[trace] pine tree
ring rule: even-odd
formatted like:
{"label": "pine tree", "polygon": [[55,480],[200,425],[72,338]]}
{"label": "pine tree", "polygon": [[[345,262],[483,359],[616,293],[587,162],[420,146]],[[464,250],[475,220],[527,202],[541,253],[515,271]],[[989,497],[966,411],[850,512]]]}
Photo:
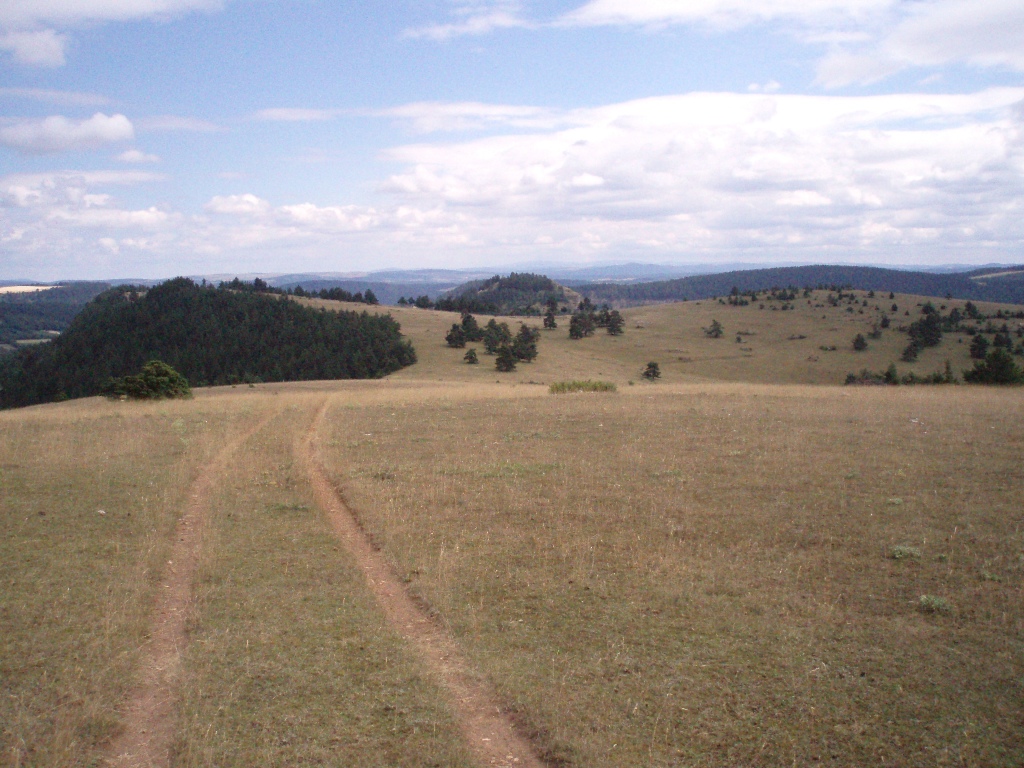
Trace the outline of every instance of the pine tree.
{"label": "pine tree", "polygon": [[855,351],[863,351],[867,349],[868,345],[866,340],[863,334],[858,333],[855,337],[853,341],[852,346]]}
{"label": "pine tree", "polygon": [[513,353],[518,361],[531,362],[537,357],[537,337],[540,333],[523,324],[521,324],[520,329],[511,346]]}
{"label": "pine tree", "polygon": [[477,353],[475,348],[469,348],[465,354],[463,360],[468,364],[478,364],[479,360],[478,359]]}
{"label": "pine tree", "polygon": [[661,376],[659,364],[653,361],[648,363],[645,369],[641,374],[644,378],[653,381]]}
{"label": "pine tree", "polygon": [[976,334],[973,338],[970,345],[970,357],[979,360],[984,360],[988,352],[989,344],[987,338],[980,334]]}
{"label": "pine tree", "polygon": [[625,322],[618,310],[611,310],[609,313],[606,327],[609,335],[615,336],[622,335]]}
{"label": "pine tree", "polygon": [[510,345],[506,342],[497,350],[497,354],[495,362],[496,369],[500,372],[511,372],[516,369],[517,359]]}
{"label": "pine tree", "polygon": [[452,325],[451,329],[445,337],[445,339],[449,347],[456,348],[464,348],[466,345],[466,335],[461,325],[456,323]]}
{"label": "pine tree", "polygon": [[706,336],[710,338],[720,338],[724,332],[723,326],[718,321],[713,319],[711,325],[703,329]]}

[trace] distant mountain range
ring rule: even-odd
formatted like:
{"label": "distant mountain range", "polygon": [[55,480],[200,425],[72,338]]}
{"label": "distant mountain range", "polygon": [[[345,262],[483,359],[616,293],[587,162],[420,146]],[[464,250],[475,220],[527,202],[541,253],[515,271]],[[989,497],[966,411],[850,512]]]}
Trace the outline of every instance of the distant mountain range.
{"label": "distant mountain range", "polygon": [[1024,300],[1024,265],[990,267],[961,272],[945,272],[908,271],[874,267],[814,265],[745,270],[631,284],[592,283],[576,286],[576,290],[597,302],[613,302],[624,305],[702,299],[729,294],[734,287],[741,291],[760,290],[771,288],[833,286],[863,290],[887,291],[968,300],[1023,304]]}

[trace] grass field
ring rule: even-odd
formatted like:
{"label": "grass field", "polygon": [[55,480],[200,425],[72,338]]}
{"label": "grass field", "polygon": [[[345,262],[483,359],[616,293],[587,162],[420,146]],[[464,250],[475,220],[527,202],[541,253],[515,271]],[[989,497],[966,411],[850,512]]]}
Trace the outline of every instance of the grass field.
{"label": "grass field", "polygon": [[[0,413],[0,510],[6,534],[0,541],[0,765],[78,766],[111,764],[151,633],[152,609],[192,487],[228,444],[250,433],[213,484],[199,545],[174,707],[171,765],[474,765],[443,678],[422,664],[378,606],[359,567],[318,506],[295,452],[321,406],[328,411],[317,441],[324,468],[408,591],[457,644],[549,765],[1020,765],[1024,760],[1024,503],[1020,471],[1024,410],[1019,390],[966,387],[836,387],[850,370],[883,370],[905,345],[906,336],[889,330],[863,354],[849,348],[854,334],[870,330],[871,314],[797,303],[793,312],[695,303],[626,309],[626,335],[570,341],[563,326],[542,336],[538,361],[498,375],[487,355],[474,367],[442,342],[452,314],[394,308],[421,362],[381,382],[324,382],[199,390],[193,401],[141,404],[86,400]],[[966,346],[949,335],[911,368],[919,373],[969,367]],[[590,379],[615,383],[617,391],[548,394],[551,383]],[[660,362],[663,380],[649,384],[638,375],[649,360]],[[720,340],[702,334],[713,318],[726,327]],[[920,299],[897,296],[901,321]]]}

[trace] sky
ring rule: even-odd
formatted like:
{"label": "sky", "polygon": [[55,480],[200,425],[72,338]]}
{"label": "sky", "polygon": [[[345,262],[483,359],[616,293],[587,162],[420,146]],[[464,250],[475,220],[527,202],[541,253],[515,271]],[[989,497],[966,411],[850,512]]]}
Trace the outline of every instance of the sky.
{"label": "sky", "polygon": [[539,264],[825,263],[923,265],[1024,263],[1024,3],[1016,0],[367,0],[0,0],[0,279],[162,278],[180,274],[330,272]]}

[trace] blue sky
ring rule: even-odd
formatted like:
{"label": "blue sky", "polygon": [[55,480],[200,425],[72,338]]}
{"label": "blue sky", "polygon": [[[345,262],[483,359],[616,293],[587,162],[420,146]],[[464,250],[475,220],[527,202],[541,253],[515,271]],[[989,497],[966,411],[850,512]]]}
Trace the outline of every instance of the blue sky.
{"label": "blue sky", "polygon": [[349,273],[392,267],[473,267],[536,263],[838,262],[905,264],[1024,262],[1024,5],[1017,0],[635,0],[327,2],[323,0],[0,0],[0,279],[155,277],[203,273],[327,271]]}

